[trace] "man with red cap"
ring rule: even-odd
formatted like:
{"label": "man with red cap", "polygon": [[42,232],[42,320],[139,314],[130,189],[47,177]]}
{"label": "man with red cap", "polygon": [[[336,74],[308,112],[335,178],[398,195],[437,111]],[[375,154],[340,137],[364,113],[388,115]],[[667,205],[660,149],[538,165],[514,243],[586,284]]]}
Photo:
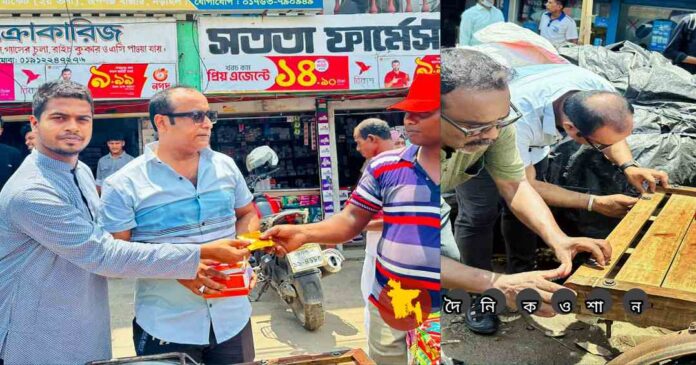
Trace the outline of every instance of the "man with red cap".
{"label": "man with red cap", "polygon": [[[406,332],[420,325],[431,317],[436,317],[440,307],[440,160],[440,80],[438,74],[417,74],[406,98],[389,108],[406,111],[404,126],[412,145],[404,149],[387,151],[378,155],[371,160],[344,210],[328,219],[314,224],[277,226],[267,231],[264,238],[272,238],[278,245],[277,250],[290,252],[309,242],[340,244],[359,234],[378,211],[383,210],[384,227],[377,251],[375,278],[369,299],[371,303],[368,339],[370,357],[378,364],[407,364]],[[411,295],[413,300],[405,299],[406,304],[412,311],[405,310],[397,304],[400,299],[402,304],[405,296]]]}

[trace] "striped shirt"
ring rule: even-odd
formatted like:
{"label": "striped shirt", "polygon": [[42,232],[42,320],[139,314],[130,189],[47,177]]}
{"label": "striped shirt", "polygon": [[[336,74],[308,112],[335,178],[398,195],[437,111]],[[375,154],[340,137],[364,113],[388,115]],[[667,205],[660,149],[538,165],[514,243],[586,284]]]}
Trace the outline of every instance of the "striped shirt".
{"label": "striped shirt", "polygon": [[[378,245],[375,280],[369,300],[379,308],[379,295],[391,278],[412,289],[427,290],[431,296],[432,312],[438,311],[440,306],[440,187],[432,181],[416,159],[419,146],[413,145],[403,149],[388,151],[381,154],[372,159],[351,198],[351,203],[374,214],[382,209],[384,213],[384,226],[381,239]],[[390,312],[392,309],[380,308]]]}
{"label": "striped shirt", "polygon": [[[198,180],[196,186],[158,158],[155,153],[157,142],[146,145],[145,153],[105,180],[103,195],[102,224],[110,233],[131,230],[133,241],[157,243],[167,242],[200,244],[225,237],[235,237],[236,209],[249,205],[253,199],[241,173],[232,158],[207,148],[201,151],[198,170]],[[208,345],[211,324],[218,343],[226,341],[239,333],[248,322],[251,314],[251,306],[247,297],[235,297],[208,299],[195,295],[175,280],[156,280],[142,279],[137,281],[136,288],[135,311],[137,323],[148,333],[158,339],[173,343],[203,345]]]}

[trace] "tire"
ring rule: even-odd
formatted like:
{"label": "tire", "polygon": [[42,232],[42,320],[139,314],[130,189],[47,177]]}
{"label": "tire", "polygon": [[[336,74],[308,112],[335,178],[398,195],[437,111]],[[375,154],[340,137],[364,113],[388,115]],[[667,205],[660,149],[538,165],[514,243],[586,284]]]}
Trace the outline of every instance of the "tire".
{"label": "tire", "polygon": [[609,362],[608,365],[632,365],[655,364],[659,363],[664,364],[694,364],[694,354],[696,354],[696,334],[692,334],[687,331],[682,331],[662,336],[642,343]]}
{"label": "tire", "polygon": [[290,304],[292,311],[305,329],[309,331],[315,331],[323,325],[325,318],[325,316],[322,303],[314,304],[303,304],[299,298],[294,298]]}

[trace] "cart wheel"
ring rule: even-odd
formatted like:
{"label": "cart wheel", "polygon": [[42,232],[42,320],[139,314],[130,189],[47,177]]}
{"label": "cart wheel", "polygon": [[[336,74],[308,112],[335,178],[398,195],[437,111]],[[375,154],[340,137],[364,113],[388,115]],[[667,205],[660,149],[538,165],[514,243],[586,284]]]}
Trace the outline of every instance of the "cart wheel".
{"label": "cart wheel", "polygon": [[606,365],[620,365],[667,364],[692,364],[696,363],[696,322],[689,329],[658,337],[641,344],[624,353],[611,361]]}

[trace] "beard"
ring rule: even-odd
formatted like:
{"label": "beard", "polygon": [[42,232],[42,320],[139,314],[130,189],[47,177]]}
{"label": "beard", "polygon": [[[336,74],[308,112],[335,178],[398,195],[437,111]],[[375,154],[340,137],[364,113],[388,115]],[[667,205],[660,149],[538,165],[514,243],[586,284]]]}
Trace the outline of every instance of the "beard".
{"label": "beard", "polygon": [[69,150],[51,146],[45,146],[45,148],[52,152],[62,156],[69,157],[71,157],[79,154],[84,148],[85,147],[78,148],[75,150]]}

